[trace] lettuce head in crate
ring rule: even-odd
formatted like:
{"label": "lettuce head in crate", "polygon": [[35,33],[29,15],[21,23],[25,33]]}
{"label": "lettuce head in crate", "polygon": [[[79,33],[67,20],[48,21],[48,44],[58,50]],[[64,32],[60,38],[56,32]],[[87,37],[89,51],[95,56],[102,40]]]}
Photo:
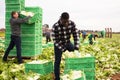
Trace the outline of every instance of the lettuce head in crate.
{"label": "lettuce head in crate", "polygon": [[86,80],[84,72],[80,70],[79,71],[73,70],[72,70],[66,74],[62,75],[61,78],[63,80]]}
{"label": "lettuce head in crate", "polygon": [[31,12],[22,11],[19,13],[25,16],[28,16],[33,17],[35,15],[33,14],[35,13]]}
{"label": "lettuce head in crate", "polygon": [[20,13],[20,17],[23,18],[30,16],[31,17],[28,21],[27,23],[30,24],[34,23],[39,20],[40,17],[38,13],[36,13],[36,14],[32,12],[22,11]]}

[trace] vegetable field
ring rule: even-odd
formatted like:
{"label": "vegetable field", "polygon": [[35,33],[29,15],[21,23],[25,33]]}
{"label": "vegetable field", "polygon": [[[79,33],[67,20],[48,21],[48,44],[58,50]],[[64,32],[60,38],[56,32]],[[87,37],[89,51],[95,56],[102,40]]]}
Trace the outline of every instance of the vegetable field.
{"label": "vegetable field", "polygon": [[[115,75],[120,73],[120,38],[120,34],[113,34],[113,38],[97,38],[96,43],[93,45],[81,45],[79,49],[81,55],[82,54],[90,54],[94,56],[95,58],[95,74],[96,80],[116,80],[120,80],[120,75],[117,75],[115,78]],[[24,59],[25,63],[23,64],[18,65],[17,62],[16,58],[8,58],[8,60],[7,62],[3,62],[2,59],[2,57],[4,53],[4,47],[0,47],[0,80],[52,80],[53,78],[53,73],[48,74],[44,75],[41,75],[31,71],[29,73],[25,73],[25,68],[24,64],[28,62],[30,62],[34,60],[43,60],[54,61],[54,51],[53,47],[44,48],[41,55],[38,56],[34,58],[28,59]],[[61,75],[63,74],[64,68],[65,67],[64,62],[64,55],[61,64]],[[4,38],[0,38],[0,40],[4,42]],[[0,42],[0,46],[3,45],[5,44]],[[117,78],[118,76],[118,79]],[[115,79],[112,79],[113,78]]]}

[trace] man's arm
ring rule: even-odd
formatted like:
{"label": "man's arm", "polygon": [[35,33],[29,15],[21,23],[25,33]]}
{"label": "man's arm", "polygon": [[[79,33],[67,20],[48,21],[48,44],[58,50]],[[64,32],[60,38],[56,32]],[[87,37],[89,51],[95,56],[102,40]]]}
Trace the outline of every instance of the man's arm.
{"label": "man's arm", "polygon": [[72,32],[74,40],[75,51],[76,50],[80,49],[79,48],[79,34],[77,29],[74,23],[72,23],[72,31],[74,32]]}
{"label": "man's arm", "polygon": [[21,18],[11,20],[14,22],[12,23],[18,23],[19,24],[27,22],[30,17],[31,16],[29,16],[24,18],[21,19]]}
{"label": "man's arm", "polygon": [[62,44],[59,38],[59,32],[58,27],[54,25],[52,29],[52,36],[55,46],[57,46],[60,50],[65,51],[66,50],[64,46]]}

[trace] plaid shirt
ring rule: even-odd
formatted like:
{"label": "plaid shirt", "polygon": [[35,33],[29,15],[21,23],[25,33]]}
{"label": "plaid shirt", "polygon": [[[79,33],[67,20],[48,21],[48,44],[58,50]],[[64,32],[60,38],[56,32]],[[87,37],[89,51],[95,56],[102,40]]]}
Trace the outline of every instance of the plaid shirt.
{"label": "plaid shirt", "polygon": [[55,46],[56,46],[63,51],[67,50],[65,49],[67,48],[63,45],[67,45],[65,44],[70,42],[71,33],[72,34],[73,34],[75,49],[77,49],[79,48],[79,35],[78,31],[75,26],[75,23],[69,20],[69,26],[68,27],[64,27],[60,22],[61,21],[59,21],[53,25],[52,31],[52,35]]}

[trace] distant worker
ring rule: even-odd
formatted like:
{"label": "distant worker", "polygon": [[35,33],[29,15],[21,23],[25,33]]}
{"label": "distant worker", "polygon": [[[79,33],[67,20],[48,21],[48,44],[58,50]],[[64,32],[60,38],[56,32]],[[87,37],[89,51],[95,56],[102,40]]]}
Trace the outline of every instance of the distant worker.
{"label": "distant worker", "polygon": [[88,36],[90,46],[91,45],[93,44],[93,40],[92,37],[93,39],[93,34],[89,34]]}
{"label": "distant worker", "polygon": [[94,41],[95,40],[97,39],[95,38],[99,36],[97,34],[93,34]]}
{"label": "distant worker", "polygon": [[51,41],[51,36],[50,32],[49,27],[50,26],[46,25],[45,33],[46,39],[46,44]]}
{"label": "distant worker", "polygon": [[104,38],[105,36],[105,31],[103,29],[101,32],[100,30],[101,37]]}
{"label": "distant worker", "polygon": [[103,39],[103,32],[101,30],[101,36]]}
{"label": "distant worker", "polygon": [[110,28],[110,38],[112,38],[112,28]]}
{"label": "distant worker", "polygon": [[83,42],[86,38],[86,32],[84,31],[82,31],[82,34]]}
{"label": "distant worker", "polygon": [[8,58],[9,53],[14,47],[15,46],[16,46],[17,54],[18,64],[24,63],[23,62],[21,55],[21,36],[20,38],[21,34],[21,27],[20,29],[21,24],[27,22],[30,17],[31,16],[25,17],[27,18],[20,19],[19,16],[18,12],[14,11],[11,13],[10,25],[11,27],[11,40],[7,49],[5,52],[4,56],[3,57],[3,61],[7,61],[7,56]]}

